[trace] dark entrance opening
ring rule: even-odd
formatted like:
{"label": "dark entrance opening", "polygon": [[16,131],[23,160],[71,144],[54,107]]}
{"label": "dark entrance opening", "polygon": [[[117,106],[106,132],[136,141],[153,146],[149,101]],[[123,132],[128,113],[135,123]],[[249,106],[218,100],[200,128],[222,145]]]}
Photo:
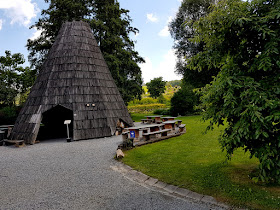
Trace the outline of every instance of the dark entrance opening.
{"label": "dark entrance opening", "polygon": [[60,105],[58,105],[43,113],[42,120],[42,124],[41,124],[37,139],[39,140],[50,139],[63,138],[67,138],[67,128],[65,124],[64,123],[65,120],[71,120],[71,123],[67,126],[69,126],[69,130],[70,138],[74,137],[73,136],[73,111],[64,107]]}

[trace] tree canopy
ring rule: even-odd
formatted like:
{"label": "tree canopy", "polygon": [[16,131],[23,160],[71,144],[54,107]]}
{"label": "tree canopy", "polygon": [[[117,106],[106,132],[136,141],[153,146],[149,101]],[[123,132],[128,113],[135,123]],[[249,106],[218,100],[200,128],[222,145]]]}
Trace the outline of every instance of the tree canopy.
{"label": "tree canopy", "polygon": [[212,76],[214,76],[218,73],[216,68],[210,69],[207,68],[196,70],[188,68],[186,60],[189,59],[203,49],[204,42],[193,42],[189,39],[194,38],[196,31],[193,26],[194,22],[198,20],[202,17],[208,14],[211,10],[210,5],[216,1],[213,0],[183,0],[175,17],[170,23],[169,28],[171,35],[174,40],[174,45],[175,53],[177,57],[176,69],[177,73],[182,74],[186,85],[190,85],[196,87],[201,87],[211,82],[212,80]]}
{"label": "tree canopy", "polygon": [[159,78],[155,78],[151,80],[151,81],[146,84],[151,97],[154,98],[156,98],[163,94],[165,90],[165,86],[166,82],[165,80],[164,82],[162,77],[157,77]]}
{"label": "tree canopy", "polygon": [[221,146],[227,153],[229,158],[237,148],[243,148],[253,156],[257,157],[260,161],[258,178],[264,181],[280,183],[280,79],[280,59],[279,55],[280,45],[280,2],[276,0],[253,0],[249,2],[245,2],[240,0],[223,0],[213,7],[212,12],[195,23],[195,27],[197,36],[193,40],[195,43],[204,42],[203,50],[188,60],[189,69],[219,68],[220,70],[213,82],[200,90],[202,104],[201,108],[205,110],[203,116],[204,120],[210,120],[210,124],[209,129],[213,128],[214,124],[222,125],[226,122],[226,128],[221,136],[220,141]]}
{"label": "tree canopy", "polygon": [[30,53],[29,56],[29,60],[34,67],[39,70],[45,58],[55,39],[62,24],[66,21],[79,20],[83,20],[89,23],[102,52],[105,60],[109,68],[117,86],[125,102],[127,102],[135,98],[141,98],[142,90],[142,83],[141,70],[138,64],[144,62],[144,59],[134,50],[134,43],[129,36],[132,32],[137,34],[138,30],[130,25],[132,20],[129,15],[129,10],[121,9],[117,0],[106,0],[108,1],[98,0],[44,0],[49,3],[49,8],[45,10],[42,10],[42,17],[30,28],[36,28],[42,31],[41,35],[35,40],[28,40],[27,46]]}
{"label": "tree canopy", "polygon": [[17,95],[20,94],[24,94],[32,85],[35,79],[35,71],[32,71],[29,67],[25,67],[19,66],[25,62],[23,55],[19,53],[12,54],[10,51],[5,51],[5,56],[0,56],[0,104],[2,104],[6,106],[10,106],[15,104],[15,100]]}

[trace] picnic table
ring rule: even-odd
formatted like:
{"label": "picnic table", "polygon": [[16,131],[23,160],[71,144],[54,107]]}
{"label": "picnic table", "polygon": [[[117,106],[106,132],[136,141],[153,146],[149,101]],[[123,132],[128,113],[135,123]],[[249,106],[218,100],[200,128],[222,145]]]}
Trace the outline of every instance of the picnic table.
{"label": "picnic table", "polygon": [[143,137],[144,137],[146,141],[154,138],[159,138],[164,136],[168,136],[167,135],[169,131],[170,133],[171,129],[165,129],[161,130],[152,132],[143,133]]}
{"label": "picnic table", "polygon": [[141,123],[145,124],[146,123],[147,124],[151,124],[153,121],[153,119],[141,119]]}
{"label": "picnic table", "polygon": [[164,123],[164,128],[166,129],[170,129],[175,130],[175,126],[178,121],[176,120],[169,120],[162,123],[163,125]]}
{"label": "picnic table", "polygon": [[4,135],[4,139],[7,139],[11,133],[12,129],[13,129],[14,125],[0,125],[0,131],[4,131],[5,132]]}
{"label": "picnic table", "polygon": [[140,135],[140,131],[142,131],[142,133],[146,133],[153,132],[161,130],[164,126],[164,124],[152,124],[148,125],[144,125],[132,127],[128,127],[127,129],[129,130],[130,134],[130,138],[140,139],[138,138],[142,137]]}
{"label": "picnic table", "polygon": [[153,115],[149,116],[144,116],[148,119],[146,120],[152,120],[156,123],[161,123],[162,122],[161,119],[162,115]]}

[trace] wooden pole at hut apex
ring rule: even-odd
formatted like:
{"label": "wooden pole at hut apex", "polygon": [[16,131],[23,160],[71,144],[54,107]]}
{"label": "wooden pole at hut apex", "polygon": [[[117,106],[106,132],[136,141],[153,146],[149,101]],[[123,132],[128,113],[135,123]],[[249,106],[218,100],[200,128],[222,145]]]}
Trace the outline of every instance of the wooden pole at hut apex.
{"label": "wooden pole at hut apex", "polygon": [[66,120],[65,119],[64,124],[66,124],[67,128],[67,140],[66,138],[67,142],[71,142],[71,138],[69,136],[69,125],[71,122],[71,120]]}

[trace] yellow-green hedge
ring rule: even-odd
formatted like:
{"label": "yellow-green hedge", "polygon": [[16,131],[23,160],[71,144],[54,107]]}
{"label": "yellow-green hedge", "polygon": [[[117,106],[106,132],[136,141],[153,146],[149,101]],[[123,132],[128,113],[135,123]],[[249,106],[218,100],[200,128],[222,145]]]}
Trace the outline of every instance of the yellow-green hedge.
{"label": "yellow-green hedge", "polygon": [[164,104],[145,104],[141,105],[137,105],[129,106],[127,107],[129,112],[132,113],[151,113],[156,110],[158,109],[162,109],[169,108]]}

